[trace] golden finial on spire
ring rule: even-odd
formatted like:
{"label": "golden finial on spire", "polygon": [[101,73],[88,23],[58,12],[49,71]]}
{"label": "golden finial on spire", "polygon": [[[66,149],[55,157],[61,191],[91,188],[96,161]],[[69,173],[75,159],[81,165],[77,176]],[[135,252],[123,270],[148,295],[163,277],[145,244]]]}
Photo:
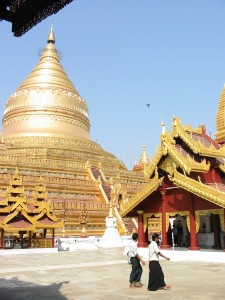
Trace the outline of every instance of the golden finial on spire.
{"label": "golden finial on spire", "polygon": [[143,146],[142,155],[141,156],[140,163],[147,164],[149,163],[149,159],[146,152],[146,148],[144,144]]}
{"label": "golden finial on spire", "polygon": [[52,21],[50,33],[48,37],[47,43],[48,42],[49,43],[53,43],[54,45],[55,41],[55,38],[53,30],[53,19]]}
{"label": "golden finial on spire", "polygon": [[162,130],[162,135],[165,135],[166,131],[165,127],[165,123],[161,120]]}

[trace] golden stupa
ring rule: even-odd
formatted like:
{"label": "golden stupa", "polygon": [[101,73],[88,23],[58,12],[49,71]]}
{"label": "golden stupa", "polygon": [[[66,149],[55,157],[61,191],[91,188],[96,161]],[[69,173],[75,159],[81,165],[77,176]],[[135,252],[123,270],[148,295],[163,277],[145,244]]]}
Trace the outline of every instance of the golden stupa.
{"label": "golden stupa", "polygon": [[125,200],[134,195],[146,182],[144,175],[145,165],[149,163],[145,148],[143,150],[142,157],[139,165],[135,167],[133,171],[129,171],[122,162],[95,142],[91,140],[89,132],[90,128],[89,114],[87,104],[81,97],[61,66],[59,56],[55,44],[55,37],[52,27],[47,42],[39,61],[29,75],[7,101],[2,122],[2,135],[0,147],[0,177],[1,187],[0,192],[3,197],[12,175],[18,167],[20,177],[23,183],[27,197],[32,197],[33,192],[38,184],[41,176],[45,182],[48,195],[48,199],[51,203],[52,208],[59,221],[63,220],[65,227],[58,230],[56,234],[61,235],[63,229],[67,236],[80,235],[81,230],[80,217],[84,203],[89,215],[89,221],[87,228],[87,235],[101,235],[105,229],[105,220],[110,210],[109,201],[113,209],[113,214],[118,218],[118,226],[121,234],[134,229],[135,225],[128,220],[124,220],[120,217],[119,210],[120,201]]}

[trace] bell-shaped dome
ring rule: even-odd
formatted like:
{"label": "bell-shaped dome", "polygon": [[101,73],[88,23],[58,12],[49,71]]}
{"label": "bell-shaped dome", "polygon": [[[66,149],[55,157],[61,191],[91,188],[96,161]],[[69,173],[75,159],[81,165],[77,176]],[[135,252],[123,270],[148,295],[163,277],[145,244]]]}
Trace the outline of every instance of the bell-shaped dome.
{"label": "bell-shaped dome", "polygon": [[87,103],[81,97],[69,79],[60,63],[59,55],[55,47],[55,39],[52,27],[48,39],[47,44],[40,58],[39,62],[13,95],[10,96],[7,102],[2,122],[3,124],[3,130],[5,137],[38,136],[46,136],[80,138],[90,139],[89,132],[90,126]]}

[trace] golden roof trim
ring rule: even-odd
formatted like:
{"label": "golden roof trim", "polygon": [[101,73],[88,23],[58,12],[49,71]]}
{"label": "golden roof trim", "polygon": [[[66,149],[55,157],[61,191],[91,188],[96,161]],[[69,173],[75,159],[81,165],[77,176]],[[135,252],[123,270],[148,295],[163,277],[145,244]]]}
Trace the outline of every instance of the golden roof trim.
{"label": "golden roof trim", "polygon": [[158,174],[156,174],[154,178],[150,180],[149,181],[143,189],[139,190],[136,194],[136,195],[130,198],[124,199],[121,201],[120,208],[120,213],[123,218],[128,212],[129,212],[142,201],[148,196],[158,189],[159,185],[160,187],[164,178],[165,177],[158,178]]}
{"label": "golden roof trim", "polygon": [[[225,157],[225,146],[222,147],[218,149],[217,150],[213,144],[212,144],[208,147],[204,146],[200,141],[201,140],[196,141],[191,137],[191,133],[193,133],[202,134],[202,130],[198,129],[201,133],[198,133],[198,130],[193,130],[190,126],[187,127],[183,126],[178,118],[173,118],[173,130],[172,134],[174,137],[178,137],[178,136],[183,140],[185,144],[187,144],[194,153],[197,154],[204,156],[217,157]],[[189,131],[190,135],[186,132]]]}
{"label": "golden roof trim", "polygon": [[163,155],[163,151],[162,147],[159,147],[156,152],[156,153],[153,158],[152,160],[147,167],[144,168],[144,173],[146,181],[147,179],[148,181],[154,172],[156,167]]}
{"label": "golden roof trim", "polygon": [[187,154],[187,158],[184,157],[175,146],[171,145],[171,143],[166,141],[165,140],[163,148],[164,147],[168,149],[167,150],[168,153],[176,164],[178,166],[187,173],[190,174],[191,171],[201,172],[205,172],[209,171],[210,165],[210,163],[207,163],[205,159],[201,160],[203,161],[199,163],[192,159],[189,154]]}
{"label": "golden roof trim", "polygon": [[221,192],[218,190],[206,185],[199,181],[197,181],[191,178],[181,174],[175,169],[174,168],[174,172],[173,176],[168,175],[169,179],[177,186],[194,194],[206,200],[224,208],[225,208],[225,193]]}

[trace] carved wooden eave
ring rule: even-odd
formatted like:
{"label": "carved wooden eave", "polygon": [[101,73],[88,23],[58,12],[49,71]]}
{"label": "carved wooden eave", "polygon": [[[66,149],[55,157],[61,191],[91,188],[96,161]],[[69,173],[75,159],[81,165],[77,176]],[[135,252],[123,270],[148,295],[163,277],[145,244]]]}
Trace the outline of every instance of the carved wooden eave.
{"label": "carved wooden eave", "polygon": [[50,229],[63,228],[64,224],[63,226],[63,222],[54,223],[50,224],[44,224],[40,222],[37,222],[35,225],[36,228],[41,228]]}
{"label": "carved wooden eave", "polygon": [[163,155],[163,151],[162,147],[159,147],[157,150],[155,155],[152,160],[147,167],[144,168],[144,172],[145,178],[147,181],[150,180],[150,179],[156,168]]}
{"label": "carved wooden eave", "polygon": [[173,129],[172,134],[173,138],[180,137],[187,146],[196,154],[198,154],[202,156],[215,157],[213,158],[221,157],[225,158],[225,146],[216,148],[212,142],[207,148],[200,140],[200,139],[197,141],[192,138],[192,133],[195,134],[202,135],[202,129],[200,126],[198,129],[194,130],[190,125],[185,127],[181,124],[179,119],[174,117],[173,122]]}
{"label": "carved wooden eave", "polygon": [[29,211],[32,213],[38,213],[38,214],[42,212],[44,210],[48,212],[51,212],[51,208],[49,203],[45,202],[41,202],[37,204],[39,205],[39,206],[32,210]]}
{"label": "carved wooden eave", "polygon": [[202,198],[221,207],[225,208],[225,193],[211,187],[193,179],[181,174],[176,170],[174,170],[174,172],[173,176],[168,175],[169,179],[177,186],[194,194],[201,198]]}
{"label": "carved wooden eave", "polygon": [[144,188],[140,190],[132,197],[128,199],[124,199],[121,201],[120,208],[120,213],[123,218],[129,211],[130,211],[140,203],[147,197],[151,194],[158,189],[158,187],[162,185],[162,180],[163,182],[164,177],[158,178],[158,174],[156,174],[156,176],[148,182]]}
{"label": "carved wooden eave", "polygon": [[51,212],[50,212],[45,209],[42,211],[42,212],[35,216],[34,217],[35,220],[37,221],[43,217],[45,214],[50,220],[54,221],[58,221],[57,220],[56,216],[52,215]]}
{"label": "carved wooden eave", "polygon": [[184,157],[180,151],[172,144],[169,142],[168,144],[165,140],[164,144],[164,148],[166,148],[168,153],[176,165],[177,166],[178,166],[188,174],[189,174],[194,171],[197,172],[208,172],[210,167],[210,163],[207,163],[205,159],[203,159],[201,163],[197,162],[188,155],[186,156],[188,157]]}
{"label": "carved wooden eave", "polygon": [[[32,224],[34,224],[32,217],[31,217],[24,211],[23,210],[21,206],[18,206],[16,210],[10,214],[6,216],[7,217],[3,220],[3,224],[6,224],[18,215],[18,213],[21,213],[24,217],[26,219]],[[19,230],[21,230],[20,228]],[[17,229],[18,231],[18,228]]]}
{"label": "carved wooden eave", "polygon": [[20,194],[24,194],[24,187],[19,186],[15,187],[12,187],[12,186],[8,188],[7,191],[9,193],[13,194],[17,193]]}
{"label": "carved wooden eave", "polygon": [[[8,198],[5,198],[0,202],[0,208],[1,206],[7,206],[8,205]],[[5,197],[5,196],[4,196]],[[1,208],[0,209],[1,209]]]}
{"label": "carved wooden eave", "polygon": [[19,210],[17,209],[22,210],[26,212],[27,212],[28,208],[27,210],[27,205],[22,202],[23,201],[18,200],[18,202],[16,202],[10,206],[10,211],[13,212],[15,210]]}
{"label": "carved wooden eave", "polygon": [[7,206],[3,208],[0,208],[0,213],[10,213],[11,211],[11,207],[9,206]]}
{"label": "carved wooden eave", "polygon": [[41,197],[39,196],[46,195],[46,187],[44,186],[37,186],[35,187],[34,196],[35,196],[39,198]]}
{"label": "carved wooden eave", "polygon": [[18,231],[35,231],[35,226],[33,224],[29,224],[29,228],[28,226],[24,227],[20,227],[20,228],[10,226],[10,224],[6,224],[1,227],[5,230],[3,231],[7,231],[11,233],[14,232],[14,233],[18,233]]}
{"label": "carved wooden eave", "polygon": [[7,196],[7,201],[10,202],[19,202],[17,201],[25,203],[26,201],[26,195],[25,195],[22,197],[18,195],[15,197],[14,197],[10,195]]}

